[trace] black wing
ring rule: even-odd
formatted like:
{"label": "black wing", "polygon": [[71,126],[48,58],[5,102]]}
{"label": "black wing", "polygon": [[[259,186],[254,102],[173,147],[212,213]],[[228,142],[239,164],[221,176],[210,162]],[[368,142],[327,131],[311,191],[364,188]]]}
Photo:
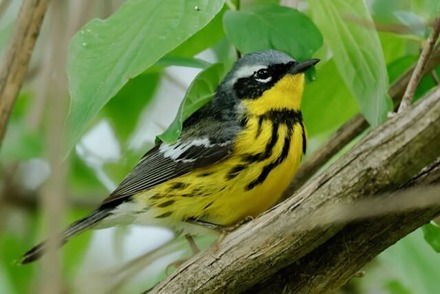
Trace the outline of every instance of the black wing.
{"label": "black wing", "polygon": [[141,160],[131,173],[125,178],[115,191],[114,191],[105,199],[100,208],[115,207],[137,193],[151,188],[170,179],[183,175],[197,168],[208,166],[224,159],[232,152],[232,141],[227,141],[220,143],[213,143],[207,138],[188,141],[179,140],[174,144],[169,145],[164,143],[158,143],[155,147],[145,154]]}

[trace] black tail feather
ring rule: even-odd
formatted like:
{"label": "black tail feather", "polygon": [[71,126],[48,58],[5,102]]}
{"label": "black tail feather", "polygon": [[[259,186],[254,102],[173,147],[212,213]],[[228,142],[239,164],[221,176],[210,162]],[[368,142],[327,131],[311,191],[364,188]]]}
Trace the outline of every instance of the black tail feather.
{"label": "black tail feather", "polygon": [[[77,221],[71,224],[65,231],[61,233],[60,238],[61,242],[61,246],[65,244],[72,237],[88,229],[106,217],[111,213],[111,209],[100,209],[93,212],[84,218]],[[19,264],[27,264],[39,259],[45,252],[45,242],[42,242],[29,250],[24,254]]]}

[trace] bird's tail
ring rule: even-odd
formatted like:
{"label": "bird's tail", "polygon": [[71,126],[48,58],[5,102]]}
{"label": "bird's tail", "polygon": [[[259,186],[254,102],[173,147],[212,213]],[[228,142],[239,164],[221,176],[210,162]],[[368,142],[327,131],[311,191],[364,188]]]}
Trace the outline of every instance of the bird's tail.
{"label": "bird's tail", "polygon": [[[60,241],[61,246],[65,244],[70,238],[90,228],[109,215],[111,210],[109,209],[102,208],[97,210],[96,210],[87,216],[71,224],[66,230],[61,233],[60,237]],[[32,248],[24,254],[19,264],[26,264],[35,261],[41,257],[45,252],[46,246],[44,241]]]}

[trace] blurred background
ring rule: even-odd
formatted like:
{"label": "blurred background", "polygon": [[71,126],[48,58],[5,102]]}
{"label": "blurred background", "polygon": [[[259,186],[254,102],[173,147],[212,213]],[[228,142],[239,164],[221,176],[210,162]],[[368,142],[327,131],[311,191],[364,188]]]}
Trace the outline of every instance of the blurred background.
{"label": "blurred background", "polygon": [[[42,262],[26,266],[18,266],[15,261],[35,243],[44,239],[49,229],[46,223],[48,211],[52,211],[59,221],[51,224],[52,228],[61,228],[91,211],[111,192],[148,149],[153,146],[155,137],[164,131],[173,120],[188,87],[200,69],[180,66],[158,67],[131,81],[140,85],[136,91],[120,91],[93,119],[71,152],[66,156],[66,131],[64,127],[70,103],[66,65],[70,40],[89,20],[96,18],[105,19],[120,7],[122,0],[53,0],[45,18],[25,81],[12,113],[0,155],[0,293],[10,293],[51,292],[44,284],[51,272],[42,271]],[[167,267],[170,263],[189,256],[190,252],[185,240],[177,240],[153,262],[143,263],[134,270],[127,266],[128,262],[172,239],[173,233],[162,228],[133,226],[107,229],[86,233],[69,242],[60,253],[63,261],[60,272],[55,273],[64,293],[137,293],[153,285],[174,269]],[[365,268],[365,277],[356,278],[340,292],[348,293],[436,293],[440,287],[440,256],[423,239],[420,229],[387,250]],[[377,27],[390,83],[416,61],[429,25],[438,6],[437,0],[368,0],[367,5]],[[308,155],[318,148],[335,129],[358,112],[359,108],[337,69],[331,53],[325,43],[315,56],[323,60],[317,67],[316,81],[308,84],[304,99],[304,114],[310,137]],[[207,62],[231,64],[236,57],[236,52],[225,36],[220,22],[216,27],[220,31],[212,38],[210,48],[197,53],[196,57]],[[11,35],[22,0],[1,0],[0,5],[0,51],[2,55]],[[250,1],[242,0],[242,7],[259,3],[272,3],[286,5],[298,9],[315,20],[308,1]],[[418,98],[436,83],[434,78],[425,78],[417,92]],[[198,240],[204,248],[214,239],[212,235]]]}

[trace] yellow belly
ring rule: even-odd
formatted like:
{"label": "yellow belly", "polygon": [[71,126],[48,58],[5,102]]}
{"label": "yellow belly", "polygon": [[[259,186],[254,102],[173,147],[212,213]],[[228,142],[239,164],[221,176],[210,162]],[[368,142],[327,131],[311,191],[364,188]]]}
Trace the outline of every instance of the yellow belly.
{"label": "yellow belly", "polygon": [[[200,219],[207,222],[220,225],[231,225],[248,216],[254,217],[272,206],[280,197],[292,179],[299,165],[303,152],[303,131],[299,123],[294,124],[293,131],[289,137],[288,126],[280,124],[277,131],[277,139],[272,147],[271,154],[257,163],[243,166],[243,155],[264,153],[273,134],[272,125],[269,121],[264,121],[260,128],[250,125],[249,131],[241,133],[239,138],[236,142],[232,156],[221,162],[208,167],[202,168],[159,185],[149,191],[136,195],[135,199],[142,202],[153,209],[156,218],[164,218],[169,225],[188,219]],[[270,167],[280,156],[284,152],[286,157],[272,168]],[[249,120],[248,124],[258,124],[258,119]],[[289,149],[284,148],[288,136]]]}

